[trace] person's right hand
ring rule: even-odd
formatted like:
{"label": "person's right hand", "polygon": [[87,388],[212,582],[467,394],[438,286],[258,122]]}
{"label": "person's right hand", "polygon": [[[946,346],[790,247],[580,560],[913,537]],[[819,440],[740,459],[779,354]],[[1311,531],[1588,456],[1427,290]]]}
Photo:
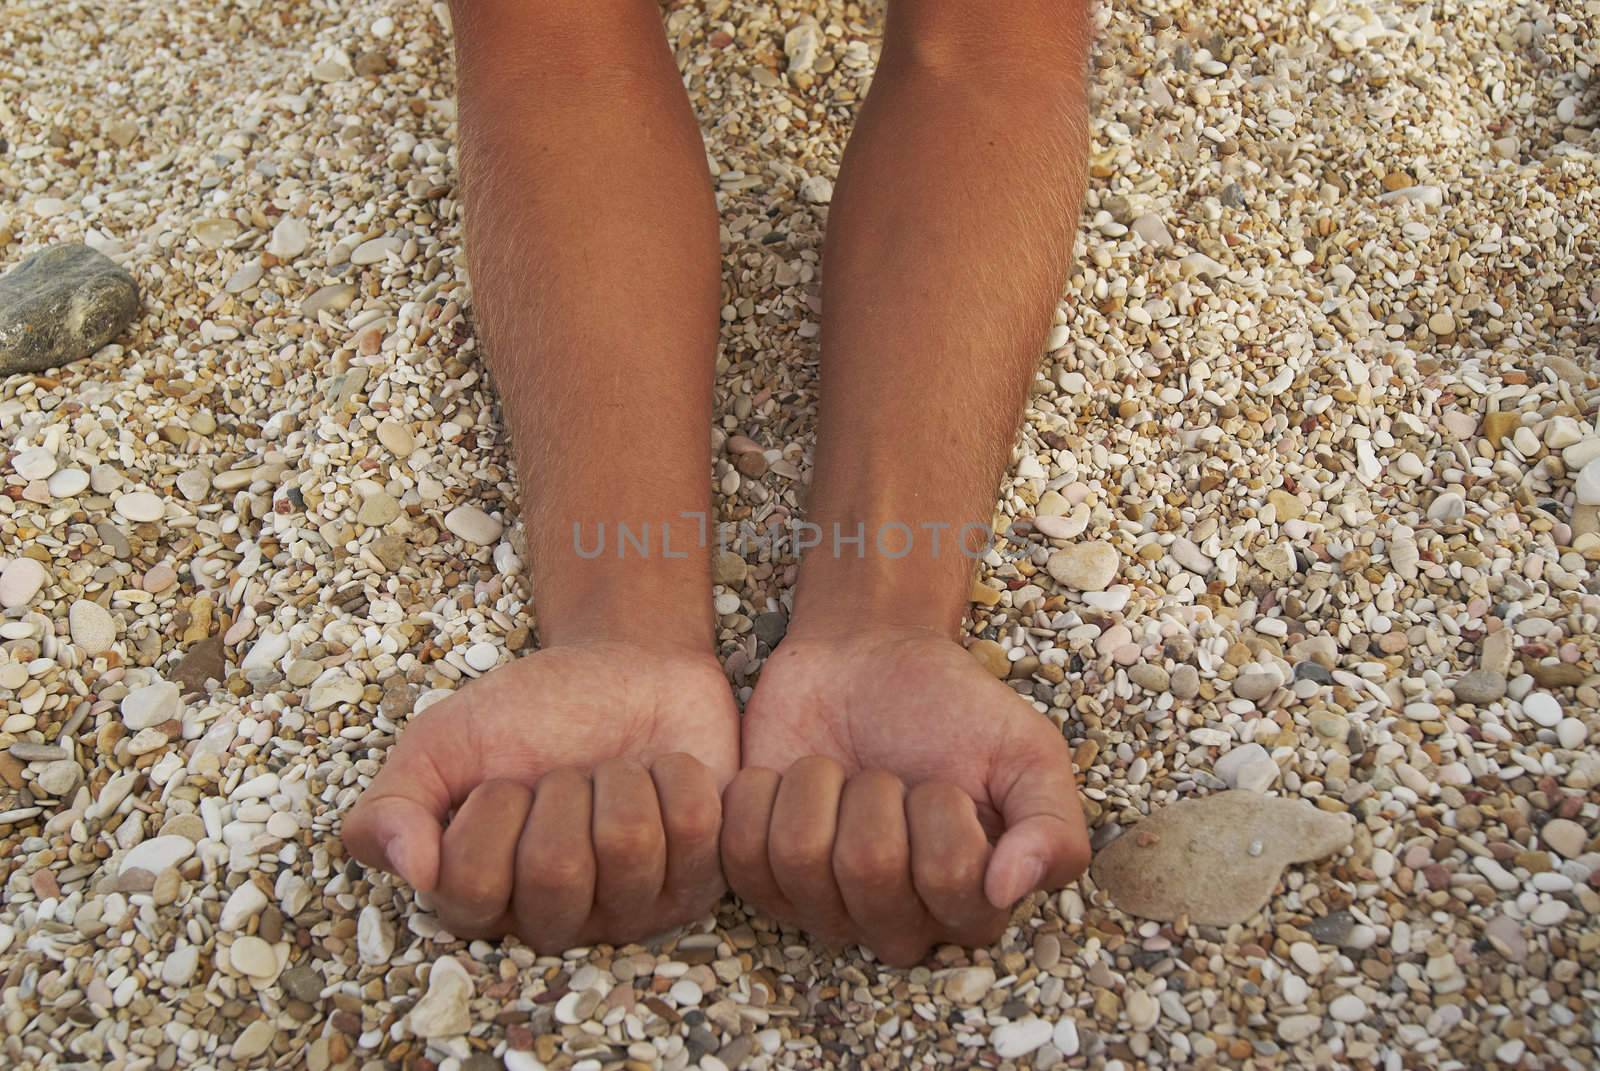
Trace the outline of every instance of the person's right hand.
{"label": "person's right hand", "polygon": [[344,843],[358,861],[388,870],[432,897],[442,924],[456,937],[516,935],[539,952],[557,952],[580,944],[633,942],[706,915],[724,891],[718,854],[722,790],[738,771],[738,711],[716,658],[621,644],[597,643],[545,649],[498,668],[409,720],[381,769],[344,821]]}

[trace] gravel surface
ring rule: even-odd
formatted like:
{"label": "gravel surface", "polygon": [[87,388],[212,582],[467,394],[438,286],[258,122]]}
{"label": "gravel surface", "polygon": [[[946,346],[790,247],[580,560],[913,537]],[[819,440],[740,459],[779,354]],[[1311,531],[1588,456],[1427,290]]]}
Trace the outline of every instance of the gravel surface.
{"label": "gravel surface", "polygon": [[[1286,870],[1264,910],[1228,927],[1130,917],[1093,880],[1023,907],[1000,944],[896,972],[724,906],[716,918],[658,944],[537,958],[518,946],[455,942],[409,891],[346,860],[335,831],[412,707],[528,645],[514,476],[474,340],[461,250],[448,32],[442,4],[136,1],[114,6],[0,0],[0,269],[55,242],[86,242],[135,274],[144,307],[97,360],[3,379],[0,405],[0,1063],[7,1067],[547,1067],[988,1066],[1580,1067],[1594,1063],[1600,980],[1600,665],[1600,330],[1599,3],[1171,2],[1108,5],[1097,63],[1092,178],[1079,249],[1003,496],[1003,522],[1032,521],[1027,554],[991,560],[974,590],[974,654],[1060,723],[1076,749],[1097,846],[1154,812],[1225,787],[1304,800],[1354,826],[1348,849]],[[837,162],[880,44],[876,9],[716,0],[673,6],[665,21],[704,124],[722,210],[727,282],[714,472],[723,519],[765,524],[794,510],[813,433],[818,252]],[[742,692],[784,629],[792,561],[718,562],[721,653]],[[625,461],[633,443],[588,443]]]}

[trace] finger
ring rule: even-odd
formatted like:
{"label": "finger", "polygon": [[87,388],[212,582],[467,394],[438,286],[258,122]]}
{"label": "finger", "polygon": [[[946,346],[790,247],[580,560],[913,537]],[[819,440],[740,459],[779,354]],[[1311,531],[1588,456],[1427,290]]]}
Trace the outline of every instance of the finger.
{"label": "finger", "polygon": [[661,814],[666,844],[666,869],[661,895],[663,910],[673,918],[686,914],[690,917],[709,909],[722,894],[724,886],[718,854],[718,840],[721,824],[721,800],[716,781],[708,768],[689,754],[675,753],[657,759],[651,769]]}
{"label": "finger", "polygon": [[779,888],[770,864],[768,842],[773,807],[782,779],[777,771],[756,767],[749,767],[739,771],[724,793],[723,816],[720,851],[725,876],[733,891],[747,903],[775,917],[794,918],[793,908]]}
{"label": "finger", "polygon": [[497,779],[478,786],[458,810],[444,834],[436,904],[440,920],[456,936],[477,936],[496,931],[502,924],[511,900],[519,839],[534,799],[534,792],[520,783]]}
{"label": "finger", "polygon": [[842,766],[834,760],[818,755],[797,760],[784,774],[775,800],[768,840],[769,861],[779,889],[794,908],[796,920],[807,929],[831,940],[846,940],[851,933],[850,920],[833,874],[832,855],[837,825],[839,801],[845,778]]}
{"label": "finger", "polygon": [[1008,908],[1034,889],[1057,889],[1077,878],[1089,864],[1089,845],[1070,762],[1063,743],[1059,760],[1053,754],[1024,766],[997,792],[991,792],[1005,822],[1005,831],[991,855],[985,879],[986,896],[995,907]]}
{"label": "finger", "polygon": [[451,795],[424,748],[408,747],[404,741],[392,748],[384,766],[344,820],[342,834],[347,851],[364,864],[388,870],[421,891],[430,893],[437,884],[443,823],[451,807]]}
{"label": "finger", "polygon": [[592,789],[588,776],[569,767],[546,773],[537,784],[532,808],[518,843],[513,908],[518,934],[532,947],[542,953],[560,952],[579,943],[593,906],[596,867],[592,841]]}
{"label": "finger", "polygon": [[610,936],[647,936],[654,926],[653,909],[665,881],[666,847],[657,793],[649,772],[633,760],[615,759],[599,764],[594,773],[594,802],[593,835],[596,866],[595,909],[605,915]]}
{"label": "finger", "polygon": [[972,800],[961,788],[946,782],[925,782],[914,787],[907,796],[906,808],[914,883],[920,900],[940,926],[944,940],[970,946],[991,944],[1002,933],[1010,912],[993,906],[985,896],[985,876],[991,849]]}
{"label": "finger", "polygon": [[882,770],[857,772],[843,787],[838,812],[838,828],[834,843],[832,863],[839,890],[858,937],[884,961],[895,966],[913,966],[925,956],[932,936],[931,920],[917,898],[912,879],[910,846],[905,815],[905,790],[898,778]]}

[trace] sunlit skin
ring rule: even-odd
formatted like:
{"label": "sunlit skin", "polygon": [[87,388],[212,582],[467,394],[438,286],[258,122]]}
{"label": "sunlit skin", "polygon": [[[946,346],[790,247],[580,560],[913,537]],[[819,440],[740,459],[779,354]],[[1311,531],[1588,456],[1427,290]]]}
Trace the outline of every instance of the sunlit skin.
{"label": "sunlit skin", "polygon": [[824,528],[946,525],[939,553],[922,537],[900,558],[814,548],[803,558],[789,633],[766,663],[742,723],[713,653],[706,548],[676,558],[574,554],[572,522],[663,523],[709,507],[707,443],[719,297],[715,210],[699,135],[652,2],[609,0],[581,4],[459,0],[454,4],[469,255],[477,315],[518,458],[541,651],[495,671],[411,720],[344,826],[351,853],[430,893],[444,924],[460,936],[514,933],[540,950],[637,939],[708,913],[727,884],[755,907],[830,940],[861,942],[889,963],[914,963],[936,942],[992,942],[1022,896],[1068,883],[1085,867],[1089,848],[1060,729],[966,654],[957,641],[974,567],[951,534],[967,523],[986,527],[1071,251],[1085,159],[1088,5],[1075,0],[892,2],[879,69],[850,141],[831,207],[823,264],[822,403],[807,517]]}

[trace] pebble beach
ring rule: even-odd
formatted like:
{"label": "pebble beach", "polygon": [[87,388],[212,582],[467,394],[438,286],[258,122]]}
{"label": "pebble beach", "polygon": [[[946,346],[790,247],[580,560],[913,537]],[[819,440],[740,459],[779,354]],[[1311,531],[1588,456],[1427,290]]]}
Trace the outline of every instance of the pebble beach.
{"label": "pebble beach", "polygon": [[[1583,1068],[1600,1059],[1600,1],[1332,0],[1106,4],[1097,16],[1090,179],[1077,250],[998,504],[998,543],[973,582],[971,654],[1057,723],[1073,746],[1097,861],[1074,887],[1025,901],[997,946],[942,949],[910,971],[816,942],[725,899],[715,916],[649,944],[538,956],[519,944],[457,941],[409,888],[346,857],[337,830],[410,714],[533,647],[515,473],[475,334],[462,237],[449,17],[444,3],[137,0],[113,7],[0,0],[0,1067],[412,1069],[427,1071],[803,1068]],[[814,439],[822,236],[839,160],[882,41],[878,5],[710,0],[663,5],[663,23],[701,121],[720,211],[725,281],[711,474],[719,521],[774,529],[799,514]],[[741,701],[784,631],[796,562],[770,543],[714,559],[719,652]],[[92,358],[43,369],[7,349],[6,316],[52,317],[48,271],[5,277],[36,252],[77,243],[92,249],[50,270],[93,274],[118,325]],[[580,442],[623,465],[648,443]]]}

